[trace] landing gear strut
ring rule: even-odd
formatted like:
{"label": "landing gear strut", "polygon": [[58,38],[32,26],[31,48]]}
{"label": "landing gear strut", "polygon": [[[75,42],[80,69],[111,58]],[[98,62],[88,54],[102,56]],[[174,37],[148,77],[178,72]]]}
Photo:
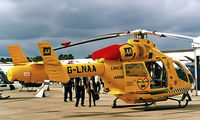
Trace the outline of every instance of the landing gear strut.
{"label": "landing gear strut", "polygon": [[3,97],[2,98],[2,93],[0,93],[0,99],[7,99],[11,96]]}
{"label": "landing gear strut", "polygon": [[[188,92],[187,92],[185,93],[184,93],[181,99],[181,100],[176,99],[172,98],[168,98],[168,99],[176,101],[179,103],[179,107],[178,105],[179,108],[183,108],[187,106],[189,101],[193,101],[192,100]],[[186,96],[188,99],[186,99],[186,103],[183,105],[181,105],[181,102],[185,100]]]}
{"label": "landing gear strut", "polygon": [[149,106],[155,103],[156,102],[153,102],[149,103],[142,98],[138,99],[141,100],[146,104],[144,104],[145,108],[145,110],[148,110]]}
{"label": "landing gear strut", "polygon": [[116,108],[117,106],[116,107],[116,102],[118,98],[114,99],[112,108]]}
{"label": "landing gear strut", "polygon": [[113,100],[113,104],[112,108],[117,108],[130,107],[141,106],[145,106],[145,110],[147,110],[149,106],[155,103],[156,102],[153,102],[149,103],[142,98],[139,99],[141,100],[146,104],[143,104],[139,105],[141,104],[137,105],[129,105],[117,106],[117,103],[116,105],[118,98],[117,98]]}

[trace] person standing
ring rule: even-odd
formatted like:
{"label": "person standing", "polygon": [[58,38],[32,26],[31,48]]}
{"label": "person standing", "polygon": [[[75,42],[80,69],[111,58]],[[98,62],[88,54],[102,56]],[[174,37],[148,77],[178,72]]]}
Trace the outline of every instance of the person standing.
{"label": "person standing", "polygon": [[68,95],[69,93],[69,101],[72,102],[72,80],[71,78],[69,82],[68,80],[68,82],[63,84],[64,88],[64,101],[67,102]]}
{"label": "person standing", "polygon": [[79,78],[81,77],[76,77],[75,80],[76,94],[76,101],[75,106],[78,107],[80,99],[81,97],[81,106],[85,106],[84,103],[85,96],[85,92],[86,80],[87,80],[86,77],[83,77]]}
{"label": "person standing", "polygon": [[99,81],[101,81],[99,76],[95,76],[95,81],[97,89],[96,93],[97,92],[99,94],[100,94],[101,86],[101,82]]}
{"label": "person standing", "polygon": [[97,96],[95,96],[97,93],[97,87],[95,81],[95,77],[93,76],[90,78],[89,79],[87,82],[87,90],[89,98],[89,107],[91,107],[91,103],[92,99],[93,101],[94,106],[96,106],[96,102],[95,104],[96,98],[95,97]]}

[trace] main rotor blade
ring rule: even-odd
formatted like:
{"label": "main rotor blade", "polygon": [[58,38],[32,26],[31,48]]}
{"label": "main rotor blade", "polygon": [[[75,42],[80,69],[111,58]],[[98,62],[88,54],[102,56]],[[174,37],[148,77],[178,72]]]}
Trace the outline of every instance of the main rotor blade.
{"label": "main rotor blade", "polygon": [[155,32],[152,34],[159,35],[162,37],[176,37],[188,39],[192,39],[192,41],[195,37],[188,36],[184,35],[181,35],[169,33],[157,32]]}
{"label": "main rotor blade", "polygon": [[[145,34],[156,35],[154,36],[165,37],[170,38],[183,41],[192,43],[200,45],[200,43],[195,41],[196,38],[197,40],[197,37],[193,37],[189,36],[176,34],[170,33],[159,32],[153,31],[149,31],[141,29],[138,30],[136,30],[141,32],[139,33]],[[131,30],[130,34],[132,32]],[[139,34],[137,32],[135,33]]]}
{"label": "main rotor blade", "polygon": [[[103,35],[92,37],[86,39],[82,39],[85,41],[78,42],[67,46],[56,48],[53,50],[59,50],[65,48],[74,46],[83,44],[96,41],[112,38],[128,35],[143,35],[141,34],[145,35],[150,34],[148,35],[153,35],[161,37],[166,37],[175,39],[184,41],[193,43],[198,44],[200,44],[200,43],[195,42],[195,41],[193,40],[197,38],[189,36],[175,34],[169,33],[159,32],[153,31],[149,31],[142,29],[136,29],[136,30],[124,32],[118,33],[105,34]],[[191,40],[186,40],[186,39],[190,39]]]}
{"label": "main rotor blade", "polygon": [[[138,30],[130,31],[130,34],[136,34],[134,35],[139,34],[146,34],[153,35],[161,37],[165,37],[174,38],[174,37],[179,38],[192,39],[192,40],[196,38],[194,37],[183,35],[175,34],[171,33],[167,33],[154,31],[149,31],[142,29],[136,29]],[[127,35],[126,33],[125,35]]]}
{"label": "main rotor blade", "polygon": [[[195,39],[198,39],[198,37],[194,37],[183,35],[174,34],[170,33],[157,32],[153,32],[152,36],[153,34],[161,37],[173,38],[171,39],[179,40],[192,43],[200,45],[200,43],[195,41]],[[188,40],[189,39],[191,40]]]}
{"label": "main rotor blade", "polygon": [[53,49],[55,50],[53,51],[60,50],[61,49],[70,47],[83,44],[96,41],[107,39],[112,38],[119,37],[119,33],[112,33],[114,34],[109,34],[103,35],[101,35],[106,37],[104,37],[96,38],[84,41],[72,44],[68,46],[61,47]]}

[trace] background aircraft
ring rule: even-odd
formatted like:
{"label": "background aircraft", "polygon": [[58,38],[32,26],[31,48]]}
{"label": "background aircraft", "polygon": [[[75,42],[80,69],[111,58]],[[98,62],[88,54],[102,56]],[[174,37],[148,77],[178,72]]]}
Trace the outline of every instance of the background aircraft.
{"label": "background aircraft", "polygon": [[[22,87],[21,84],[8,81],[7,77],[1,69],[0,72],[0,92],[1,92],[9,90],[13,90],[20,89]],[[6,99],[10,97],[11,96],[3,97],[2,98],[2,93],[0,93],[0,99]]]}

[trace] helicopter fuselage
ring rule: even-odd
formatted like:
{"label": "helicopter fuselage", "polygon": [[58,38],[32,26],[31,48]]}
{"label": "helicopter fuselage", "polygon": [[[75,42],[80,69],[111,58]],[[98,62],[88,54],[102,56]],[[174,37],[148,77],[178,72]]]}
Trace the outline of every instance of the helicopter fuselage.
{"label": "helicopter fuselage", "polygon": [[[145,39],[130,39],[127,43],[123,45],[119,48],[120,54],[120,58],[117,60],[110,60],[102,58],[96,59],[99,62],[95,63],[75,64],[70,64],[62,65],[67,74],[69,78],[89,76],[93,76],[98,75],[103,81],[105,85],[105,89],[111,94],[113,94],[127,103],[131,103],[131,104],[143,102],[145,101],[150,102],[167,100],[167,98],[173,96],[181,94],[187,92],[190,88],[190,77],[191,73],[184,68],[178,61],[175,61],[158,50],[152,41]],[[43,81],[49,78],[45,69],[45,64],[41,63],[31,63],[33,64],[28,64],[14,67],[9,70],[7,74],[10,81],[16,80],[28,82],[36,82]],[[67,78],[64,82],[68,82]]]}

